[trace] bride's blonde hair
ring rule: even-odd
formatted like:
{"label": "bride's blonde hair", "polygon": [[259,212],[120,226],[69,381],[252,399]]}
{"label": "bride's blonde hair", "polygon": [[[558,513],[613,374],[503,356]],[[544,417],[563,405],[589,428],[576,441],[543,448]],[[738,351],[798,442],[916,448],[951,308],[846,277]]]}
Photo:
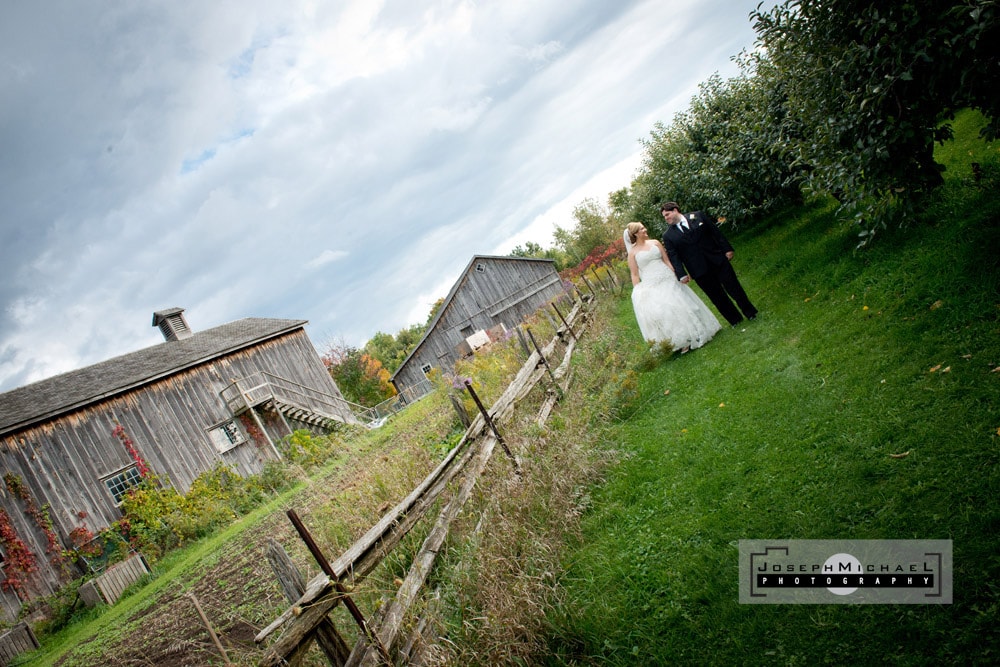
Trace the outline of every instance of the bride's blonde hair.
{"label": "bride's blonde hair", "polygon": [[637,239],[637,232],[645,226],[639,222],[630,222],[626,227],[626,231],[628,232],[630,241],[631,243],[635,243]]}

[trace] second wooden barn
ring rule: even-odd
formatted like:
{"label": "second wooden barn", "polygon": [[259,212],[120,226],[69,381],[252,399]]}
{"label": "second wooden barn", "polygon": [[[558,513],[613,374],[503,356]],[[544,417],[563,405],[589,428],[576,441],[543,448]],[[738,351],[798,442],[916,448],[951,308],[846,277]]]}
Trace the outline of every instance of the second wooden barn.
{"label": "second wooden barn", "polygon": [[475,255],[452,288],[418,344],[392,376],[391,381],[400,393],[405,396],[420,395],[429,389],[427,375],[434,367],[447,373],[457,360],[468,354],[492,333],[516,328],[524,319],[552,300],[565,293],[563,283],[556,270],[554,261],[547,259]]}

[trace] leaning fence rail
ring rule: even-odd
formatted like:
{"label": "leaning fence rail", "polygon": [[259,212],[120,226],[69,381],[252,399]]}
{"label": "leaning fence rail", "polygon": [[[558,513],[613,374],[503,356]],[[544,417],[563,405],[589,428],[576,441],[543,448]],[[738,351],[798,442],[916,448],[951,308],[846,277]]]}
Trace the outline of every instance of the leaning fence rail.
{"label": "leaning fence rail", "polygon": [[[346,597],[344,582],[355,585],[373,571],[413,527],[435,506],[439,497],[449,489],[453,480],[458,482],[458,487],[444,507],[392,603],[384,607],[377,618],[361,621],[366,630],[346,661],[327,651],[332,664],[373,664],[384,661],[386,650],[392,651],[397,642],[403,616],[417,595],[448,532],[449,525],[469,497],[476,482],[488,463],[496,445],[503,442],[494,424],[509,417],[522,399],[546,376],[552,381],[538,419],[542,422],[568,385],[570,359],[579,333],[584,330],[588,313],[584,309],[584,300],[579,300],[551,341],[542,348],[536,346],[514,379],[489,410],[484,408],[468,428],[460,441],[431,473],[405,498],[389,511],[357,541],[304,587],[299,598],[255,638],[259,644],[281,629],[283,633],[266,650],[260,665],[294,664],[313,640],[334,633],[328,614]],[[564,346],[563,360],[554,370],[548,361],[560,343]]]}

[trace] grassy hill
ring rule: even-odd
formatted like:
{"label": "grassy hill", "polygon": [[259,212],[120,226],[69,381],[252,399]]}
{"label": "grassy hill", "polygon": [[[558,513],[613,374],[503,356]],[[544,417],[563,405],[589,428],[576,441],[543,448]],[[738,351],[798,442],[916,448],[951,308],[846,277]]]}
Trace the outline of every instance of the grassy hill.
{"label": "grassy hill", "polygon": [[[506,439],[522,459],[524,477],[513,483],[505,457],[495,457],[429,581],[435,600],[425,608],[442,639],[432,653],[440,663],[459,665],[866,664],[995,663],[1000,651],[1000,259],[1000,147],[974,140],[978,117],[960,117],[959,140],[940,148],[948,183],[905,229],[883,231],[871,247],[856,251],[856,229],[834,218],[832,205],[821,202],[760,222],[733,235],[738,273],[763,314],[758,321],[723,331],[704,348],[669,359],[649,354],[638,332],[627,291],[601,295],[574,365],[574,384],[543,429],[525,415],[503,424]],[[308,575],[317,572],[282,513],[295,507],[329,556],[337,554],[431,469],[460,433],[445,395],[416,404],[381,428],[346,442],[335,460],[230,529],[169,556],[157,565],[156,578],[114,608],[85,613],[25,664],[64,665],[216,664],[220,661],[186,594],[196,593],[236,664],[255,665],[261,656],[251,637],[287,606],[262,555],[267,537],[278,538]],[[950,605],[739,605],[737,547],[739,539],[828,539],[953,539],[954,603]],[[419,534],[384,565],[358,597],[362,611],[376,610],[419,546]],[[350,635],[351,622],[345,615],[336,624]],[[981,163],[981,180],[975,179],[972,161]]]}
{"label": "grassy hill", "polygon": [[[996,182],[974,181],[971,161],[981,161],[997,174],[998,148],[969,141],[946,145],[938,155],[948,163],[948,185],[906,229],[883,232],[874,247],[856,252],[853,230],[834,220],[830,206],[816,205],[767,222],[769,228],[736,238],[736,267],[763,314],[758,321],[723,331],[707,347],[640,372],[638,395],[603,437],[603,446],[621,452],[623,460],[595,493],[577,548],[565,558],[561,597],[550,612],[545,664],[994,664],[1000,657],[1000,332],[1000,213]],[[737,547],[739,539],[891,539],[953,539],[954,603],[950,605],[739,605]],[[620,326],[638,337],[629,303],[623,300],[616,313]],[[974,115],[962,118],[961,136],[974,136]]]}

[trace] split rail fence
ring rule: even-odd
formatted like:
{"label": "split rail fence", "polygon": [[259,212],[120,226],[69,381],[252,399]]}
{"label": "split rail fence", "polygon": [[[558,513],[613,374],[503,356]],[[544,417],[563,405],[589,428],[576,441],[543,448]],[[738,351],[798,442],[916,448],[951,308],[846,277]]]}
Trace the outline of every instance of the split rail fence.
{"label": "split rail fence", "polygon": [[[305,583],[281,547],[271,540],[267,555],[292,605],[254,638],[260,644],[281,633],[265,650],[260,666],[299,665],[315,639],[332,666],[390,664],[409,661],[406,651],[414,644],[413,638],[400,648],[399,641],[407,611],[416,599],[448,534],[449,528],[470,496],[498,444],[513,461],[515,473],[519,475],[521,463],[505,441],[497,425],[512,416],[516,404],[547,376],[547,395],[538,413],[538,422],[542,425],[570,383],[570,360],[580,334],[586,329],[590,316],[588,307],[598,291],[585,279],[590,295],[577,295],[568,315],[552,305],[561,322],[553,339],[540,348],[529,329],[530,347],[522,336],[521,341],[529,352],[528,359],[495,404],[487,411],[468,382],[466,387],[481,410],[459,442],[425,479],[332,563],[327,561],[293,510],[287,514],[324,572]],[[394,600],[381,608],[376,618],[364,618],[347,591],[369,575],[434,505],[454,480],[458,486],[437,516]],[[358,642],[350,649],[328,615],[342,601],[348,608],[360,629]],[[621,288],[612,272],[608,272],[610,287],[599,280],[599,291],[614,291]],[[561,343],[563,356],[555,368],[551,363]]]}

